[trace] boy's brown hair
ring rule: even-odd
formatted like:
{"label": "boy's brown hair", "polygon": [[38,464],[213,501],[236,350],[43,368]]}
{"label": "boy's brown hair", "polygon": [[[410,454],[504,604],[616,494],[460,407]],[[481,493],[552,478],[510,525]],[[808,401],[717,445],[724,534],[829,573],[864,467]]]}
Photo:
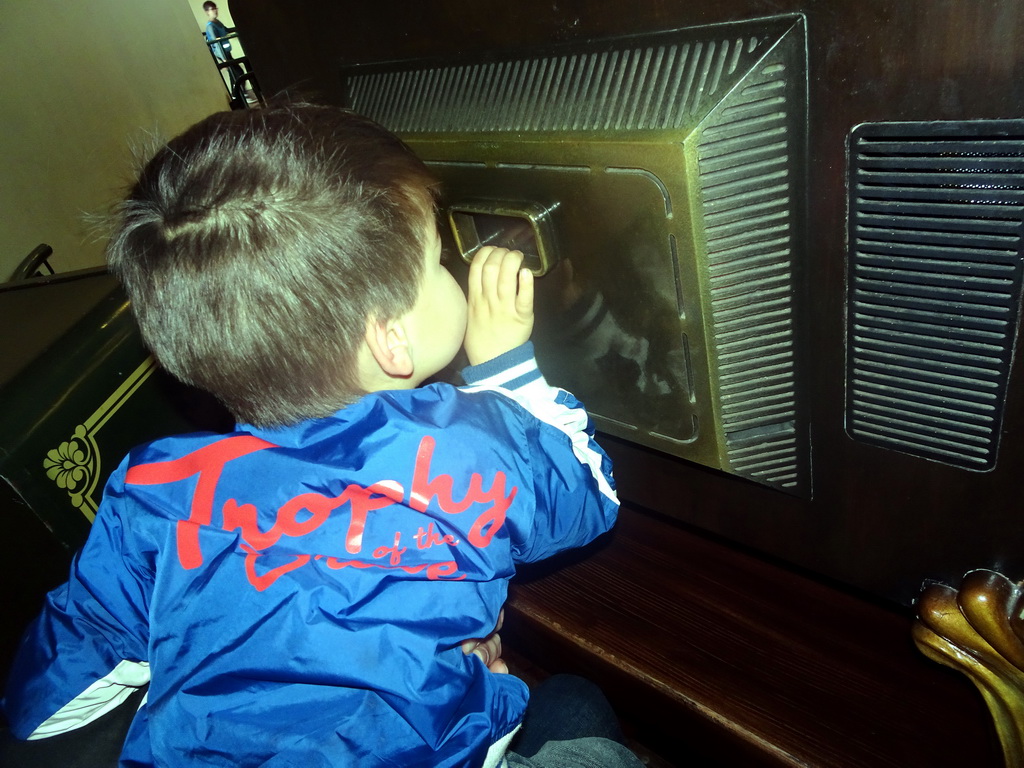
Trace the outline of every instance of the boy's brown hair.
{"label": "boy's brown hair", "polygon": [[422,274],[426,232],[434,214],[433,179],[423,163],[400,140],[372,121],[336,107],[292,105],[271,109],[217,113],[195,125],[156,153],[119,209],[116,230],[107,249],[108,264],[125,286],[145,342],[172,375],[217,395],[239,420],[267,428],[330,414],[361,395],[355,361],[369,318],[384,320],[400,317],[415,303]]}

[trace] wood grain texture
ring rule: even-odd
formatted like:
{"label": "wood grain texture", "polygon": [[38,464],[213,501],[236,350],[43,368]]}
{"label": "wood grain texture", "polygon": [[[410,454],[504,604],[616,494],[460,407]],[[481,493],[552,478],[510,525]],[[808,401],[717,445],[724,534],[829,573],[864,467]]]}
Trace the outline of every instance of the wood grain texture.
{"label": "wood grain texture", "polygon": [[831,766],[846,768],[971,766],[977,768],[1000,765],[999,750],[981,699],[968,685],[915,653],[911,637],[912,617],[863,600],[629,508],[610,539],[592,555],[547,575],[526,578],[513,589],[505,631],[506,643],[551,669],[552,663],[598,677],[620,704],[620,713],[631,722],[646,723],[653,732],[643,737],[667,758],[683,762],[701,751],[726,765]]}

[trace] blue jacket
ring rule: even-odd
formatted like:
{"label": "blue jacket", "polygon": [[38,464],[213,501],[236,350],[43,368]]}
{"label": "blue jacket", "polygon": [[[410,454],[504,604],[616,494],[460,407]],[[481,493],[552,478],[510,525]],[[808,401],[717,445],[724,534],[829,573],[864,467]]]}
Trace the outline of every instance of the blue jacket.
{"label": "blue jacket", "polygon": [[225,61],[229,56],[232,49],[231,41],[226,40],[219,42],[213,42],[227,35],[230,31],[218,20],[210,20],[207,24],[205,30],[205,36],[211,49],[218,60]]}
{"label": "blue jacket", "polygon": [[114,708],[137,687],[150,683],[145,703],[133,722],[121,759],[124,766],[495,766],[524,713],[528,689],[515,676],[491,674],[477,657],[462,654],[460,642],[492,631],[516,565],[587,543],[613,525],[618,509],[608,460],[593,440],[588,416],[572,395],[546,385],[527,345],[465,373],[468,387],[435,386],[370,394],[332,416],[273,431],[240,426],[232,434],[193,434],[162,439],[134,450],[111,476],[89,540],[74,561],[69,581],[49,595],[42,615],[29,629],[12,671],[4,706],[16,737],[43,738],[80,727]]}

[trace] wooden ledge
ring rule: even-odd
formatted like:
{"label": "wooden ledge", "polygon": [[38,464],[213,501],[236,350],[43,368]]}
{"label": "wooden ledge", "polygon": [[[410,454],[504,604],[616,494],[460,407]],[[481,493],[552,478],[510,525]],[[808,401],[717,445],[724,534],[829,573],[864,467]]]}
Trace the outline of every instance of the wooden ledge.
{"label": "wooden ledge", "polygon": [[641,730],[637,737],[674,763],[702,759],[715,766],[944,767],[998,768],[1003,761],[985,704],[968,681],[929,661],[915,650],[911,635],[912,615],[877,606],[636,510],[624,509],[611,540],[589,557],[541,577],[527,573],[513,585],[503,636],[506,643],[547,670],[581,672],[603,685],[622,717]]}

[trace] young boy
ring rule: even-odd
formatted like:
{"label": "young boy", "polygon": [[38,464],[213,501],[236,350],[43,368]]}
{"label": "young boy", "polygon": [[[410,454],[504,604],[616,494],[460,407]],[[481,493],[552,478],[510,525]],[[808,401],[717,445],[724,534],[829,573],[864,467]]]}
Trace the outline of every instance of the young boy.
{"label": "young boy", "polygon": [[[233,433],[172,436],[135,449],[112,475],[92,531],[66,585],[54,591],[19,651],[4,705],[16,737],[34,739],[64,733],[97,719],[148,682],[146,699],[132,723],[121,755],[122,765],[425,766],[497,766],[527,707],[527,686],[511,675],[495,674],[460,646],[465,638],[486,637],[497,621],[515,565],[586,543],[612,526],[618,509],[608,459],[594,442],[586,413],[570,394],[547,386],[531,356],[532,278],[515,251],[482,248],[469,271],[469,306],[441,260],[430,174],[405,145],[376,124],[340,109],[298,105],[268,110],[215,114],[157,152],[123,205],[107,258],[127,290],[143,337],[169,372],[220,397],[240,422]],[[463,344],[471,366],[463,374],[469,386],[418,385],[450,363]]]}
{"label": "young boy", "polygon": [[[218,18],[219,10],[216,4],[210,0],[203,3],[203,8],[208,20],[205,30],[205,35],[209,49],[218,62],[233,62],[232,45],[230,41],[222,39],[235,29],[228,29]],[[235,92],[236,83],[245,74],[239,64],[232,64],[227,67],[230,81],[230,90],[232,98],[242,95]]]}

